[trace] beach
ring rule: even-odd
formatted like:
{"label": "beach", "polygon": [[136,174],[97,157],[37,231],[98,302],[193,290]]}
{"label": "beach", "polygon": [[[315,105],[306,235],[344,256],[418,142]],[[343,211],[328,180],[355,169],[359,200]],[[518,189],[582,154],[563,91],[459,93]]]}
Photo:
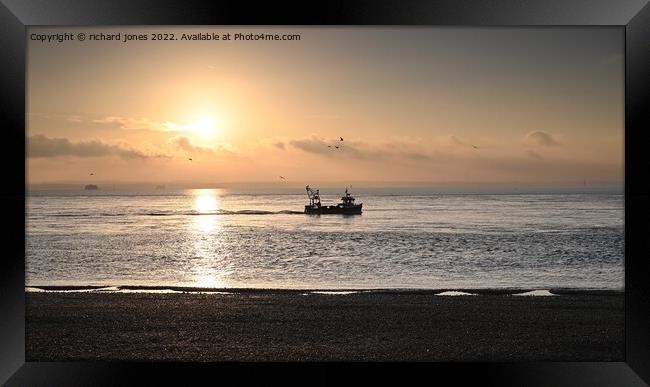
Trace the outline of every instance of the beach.
{"label": "beach", "polygon": [[624,293],[615,291],[552,291],[555,296],[518,296],[506,291],[473,291],[475,295],[445,296],[434,290],[395,290],[321,293],[297,290],[232,289],[222,292],[129,293],[113,292],[26,292],[26,361],[120,360],[147,361],[579,361],[622,361],[624,357]]}

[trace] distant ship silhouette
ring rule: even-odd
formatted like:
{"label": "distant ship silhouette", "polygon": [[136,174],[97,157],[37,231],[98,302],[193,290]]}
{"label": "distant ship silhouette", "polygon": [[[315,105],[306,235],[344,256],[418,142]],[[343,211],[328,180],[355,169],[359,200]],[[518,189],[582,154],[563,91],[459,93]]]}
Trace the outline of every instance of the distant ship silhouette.
{"label": "distant ship silhouette", "polygon": [[87,184],[89,185],[85,185],[84,188],[86,190],[98,190],[98,186],[93,184]]}

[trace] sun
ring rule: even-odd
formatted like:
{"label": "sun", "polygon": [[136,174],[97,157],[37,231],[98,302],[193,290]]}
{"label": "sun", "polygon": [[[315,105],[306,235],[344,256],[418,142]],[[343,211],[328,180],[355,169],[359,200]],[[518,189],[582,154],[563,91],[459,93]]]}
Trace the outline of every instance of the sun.
{"label": "sun", "polygon": [[201,117],[196,120],[189,125],[189,130],[195,134],[205,137],[209,137],[215,135],[217,132],[218,124],[216,118],[206,117]]}

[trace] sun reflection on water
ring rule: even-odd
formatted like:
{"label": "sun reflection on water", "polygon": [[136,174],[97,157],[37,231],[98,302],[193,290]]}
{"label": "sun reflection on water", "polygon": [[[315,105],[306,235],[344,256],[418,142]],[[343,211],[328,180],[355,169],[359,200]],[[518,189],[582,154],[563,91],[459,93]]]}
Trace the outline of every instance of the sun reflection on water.
{"label": "sun reflection on water", "polygon": [[194,277],[194,283],[196,287],[205,288],[221,288],[225,287],[224,281],[223,283],[217,274],[200,274],[195,276]]}
{"label": "sun reflection on water", "polygon": [[204,288],[218,288],[225,287],[225,283],[222,280],[222,274],[220,266],[223,264],[222,259],[222,254],[220,250],[220,242],[223,216],[215,213],[220,209],[219,190],[211,189],[202,189],[193,191],[193,209],[198,215],[192,217],[190,232],[190,236],[193,240],[194,256],[191,263],[190,274],[193,286]]}
{"label": "sun reflection on water", "polygon": [[192,223],[192,228],[195,233],[195,239],[203,239],[207,236],[214,233],[220,229],[220,220],[218,215],[203,215],[199,216],[195,216]]}

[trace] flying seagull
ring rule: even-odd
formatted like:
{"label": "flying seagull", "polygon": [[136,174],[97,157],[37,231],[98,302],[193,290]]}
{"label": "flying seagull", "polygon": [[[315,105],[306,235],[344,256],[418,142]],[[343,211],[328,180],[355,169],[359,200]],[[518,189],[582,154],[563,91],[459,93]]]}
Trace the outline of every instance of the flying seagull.
{"label": "flying seagull", "polygon": [[335,146],[336,150],[337,149],[341,148],[339,146]]}
{"label": "flying seagull", "polygon": [[93,174],[95,173],[90,173],[91,176],[95,175]]}
{"label": "flying seagull", "polygon": [[283,176],[279,176],[280,178],[281,179],[286,180]]}
{"label": "flying seagull", "polygon": [[328,148],[332,148],[332,145],[328,145]]}
{"label": "flying seagull", "polygon": [[191,161],[194,159],[190,158],[187,160]]}
{"label": "flying seagull", "polygon": [[341,137],[340,136],[340,141],[344,141],[345,140]]}
{"label": "flying seagull", "polygon": [[477,146],[473,145],[471,146],[475,149],[479,149]]}

